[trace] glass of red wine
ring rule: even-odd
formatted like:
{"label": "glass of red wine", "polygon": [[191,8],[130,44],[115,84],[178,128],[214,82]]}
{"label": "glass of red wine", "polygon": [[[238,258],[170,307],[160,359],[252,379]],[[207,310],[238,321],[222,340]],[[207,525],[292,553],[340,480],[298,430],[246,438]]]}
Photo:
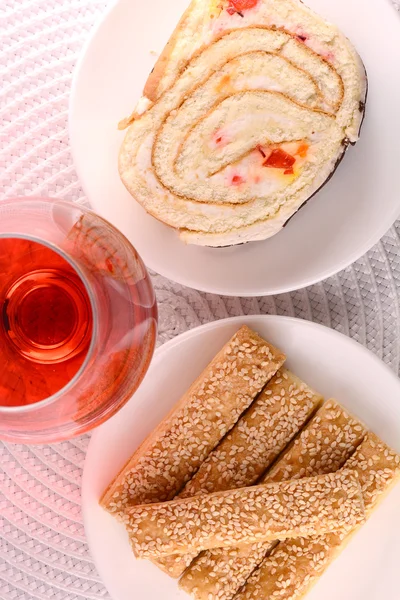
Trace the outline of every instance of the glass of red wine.
{"label": "glass of red wine", "polygon": [[37,198],[18,198],[0,201],[0,438],[20,443],[39,443],[59,441],[81,434],[102,423],[122,407],[138,387],[147,370],[155,347],[157,328],[157,309],[154,291],[144,264],[128,240],[109,223],[87,209],[69,202]]}

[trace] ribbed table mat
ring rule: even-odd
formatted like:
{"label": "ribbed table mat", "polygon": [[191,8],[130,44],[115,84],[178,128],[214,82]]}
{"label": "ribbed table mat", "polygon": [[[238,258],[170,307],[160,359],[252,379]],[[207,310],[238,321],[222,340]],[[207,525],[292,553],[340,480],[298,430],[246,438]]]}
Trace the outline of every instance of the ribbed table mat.
{"label": "ribbed table mat", "polygon": [[[68,104],[72,74],[81,49],[91,28],[109,3],[98,0],[2,0],[0,7],[0,59],[1,81],[0,106],[0,185],[1,197],[24,195],[40,195],[66,199],[79,203],[87,203],[72,162],[67,129]],[[0,443],[0,598],[6,600],[75,600],[109,598],[89,554],[82,522],[80,499],[81,476],[89,435],[81,438],[55,445],[31,447]],[[275,314],[295,316],[327,325],[361,342],[387,363],[395,372],[399,372],[400,338],[400,220],[374,248],[349,268],[321,283],[293,293],[253,299],[231,298],[197,292],[154,274],[153,281],[157,293],[160,315],[159,343],[163,343],[188,329],[209,321],[242,314]]]}

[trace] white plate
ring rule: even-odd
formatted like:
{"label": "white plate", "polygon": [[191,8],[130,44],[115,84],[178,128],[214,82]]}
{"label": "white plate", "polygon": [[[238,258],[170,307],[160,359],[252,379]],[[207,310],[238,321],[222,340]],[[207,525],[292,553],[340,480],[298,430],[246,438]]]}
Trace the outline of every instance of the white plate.
{"label": "white plate", "polygon": [[[289,358],[286,364],[298,375],[328,398],[334,396],[388,443],[400,452],[400,382],[393,373],[370,352],[350,339],[332,330],[306,321],[274,316],[252,316],[222,320],[192,330],[172,340],[157,351],[144,382],[129,403],[114,417],[94,432],[88,449],[83,478],[83,515],[88,543],[99,573],[114,600],[182,600],[190,598],[178,588],[177,583],[147,561],[136,560],[131,551],[124,527],[98,505],[98,501],[105,488],[143,440],[156,426],[219,350],[244,322],[286,352]],[[308,600],[397,600],[399,596],[398,568],[400,563],[400,484],[393,491],[327,572],[308,596]]]}
{"label": "white plate", "polygon": [[175,0],[167,3],[163,0],[119,0],[108,12],[89,40],[75,73],[70,109],[70,134],[74,160],[84,188],[94,208],[125,233],[135,246],[148,267],[178,282],[200,290],[229,295],[256,296],[290,291],[320,281],[349,265],[375,244],[391,225],[400,211],[400,179],[398,173],[398,141],[400,137],[400,76],[400,20],[388,0],[306,0],[310,6],[339,26],[358,48],[368,69],[370,90],[367,115],[361,140],[355,148],[350,148],[335,177],[288,225],[286,229],[270,240],[227,249],[210,249],[184,245],[173,231],[146,214],[123,187],[117,171],[117,156],[124,134],[115,127],[121,118],[131,113],[155,60],[154,51],[160,52],[189,0]]}
{"label": "white plate", "polygon": [[131,113],[155,60],[154,52],[160,52],[189,0],[175,0],[167,3],[163,0],[119,0],[107,13],[88,43],[75,73],[70,109],[70,134],[74,160],[83,186],[94,208],[125,233],[135,246],[148,267],[175,281],[200,290],[229,295],[253,296],[280,293],[303,287],[321,280],[346,267],[372,247],[389,228],[400,212],[400,180],[398,172],[398,141],[400,137],[400,77],[400,20],[388,0],[306,0],[311,7],[338,25],[357,47],[366,64],[370,89],[368,107],[361,140],[355,148],[351,147],[333,179],[288,225],[285,230],[269,240],[226,249],[212,249],[183,245],[173,230],[153,219],[133,200],[120,181],[117,169],[117,155],[125,133],[117,131],[117,121]]}

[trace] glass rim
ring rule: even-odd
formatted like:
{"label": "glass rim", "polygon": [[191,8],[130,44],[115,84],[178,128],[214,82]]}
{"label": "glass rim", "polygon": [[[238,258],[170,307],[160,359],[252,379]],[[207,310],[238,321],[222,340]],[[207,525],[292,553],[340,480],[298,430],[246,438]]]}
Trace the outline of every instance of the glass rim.
{"label": "glass rim", "polygon": [[51,396],[30,404],[19,406],[3,406],[0,399],[0,413],[14,414],[31,412],[36,409],[46,407],[60,399],[64,394],[69,392],[76,384],[86,369],[92,357],[98,333],[97,311],[94,294],[91,286],[86,276],[79,265],[66,253],[56,245],[37,237],[26,234],[10,233],[0,233],[0,239],[23,239],[38,243],[46,247],[55,252],[70,264],[70,266],[74,269],[81,280],[85,288],[89,298],[92,312],[93,321],[91,339],[90,344],[83,362],[79,369],[67,384]]}

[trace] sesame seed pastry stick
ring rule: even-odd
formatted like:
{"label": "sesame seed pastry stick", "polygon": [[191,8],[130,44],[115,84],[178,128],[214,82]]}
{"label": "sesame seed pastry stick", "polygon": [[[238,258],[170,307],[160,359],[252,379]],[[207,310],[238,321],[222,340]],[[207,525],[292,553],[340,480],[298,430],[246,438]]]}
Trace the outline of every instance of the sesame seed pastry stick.
{"label": "sesame seed pastry stick", "polygon": [[105,491],[100,501],[101,505],[120,519],[124,520],[124,511],[127,506],[168,500],[174,497],[197,470],[208,455],[237,421],[265,385],[283,364],[285,356],[248,327],[244,325],[220,351],[169,414],[141,445]]}
{"label": "sesame seed pastry stick", "polygon": [[361,491],[356,472],[346,470],[341,472],[280,483],[272,483],[161,503],[130,507],[125,513],[129,518],[126,524],[135,556],[142,558],[152,558],[175,553],[188,553],[213,548],[230,547],[291,537],[319,535],[347,527],[352,527],[365,519]]}
{"label": "sesame seed pastry stick", "polygon": [[[337,471],[353,453],[367,433],[365,427],[334,400],[329,400],[316,414],[282,456],[263,478],[261,482],[282,481]],[[197,600],[231,600],[235,594],[245,583],[254,570],[275,546],[276,542],[263,542],[244,547],[224,549],[207,550],[193,563],[183,576],[179,584],[181,588],[190,594]]]}
{"label": "sesame seed pastry stick", "polygon": [[[241,592],[236,596],[234,600],[264,600],[279,597],[280,600],[298,600],[306,594],[326,569],[340,553],[361,525],[357,525],[350,533],[332,533],[328,535],[305,539],[288,540],[278,545],[251,577]],[[358,472],[364,500],[366,519],[370,516],[376,507],[400,478],[400,456],[393,451],[374,434],[370,432],[352,457],[347,461],[346,466]]]}
{"label": "sesame seed pastry stick", "polygon": [[[178,498],[185,498],[208,493],[248,486],[255,483],[301,429],[321,404],[323,398],[298,378],[282,367],[231,431],[209,456],[192,479],[187,484]],[[181,575],[198,554],[172,555],[154,562],[170,575],[177,578]]]}

